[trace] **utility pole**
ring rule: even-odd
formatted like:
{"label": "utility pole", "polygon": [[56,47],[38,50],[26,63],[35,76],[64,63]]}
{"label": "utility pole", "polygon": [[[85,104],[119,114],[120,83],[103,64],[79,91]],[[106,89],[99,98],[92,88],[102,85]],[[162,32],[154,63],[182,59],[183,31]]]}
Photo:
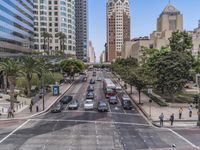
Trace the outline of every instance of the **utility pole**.
{"label": "utility pole", "polygon": [[43,106],[43,110],[45,110],[45,106],[44,95],[44,71],[42,69],[42,94]]}
{"label": "utility pole", "polygon": [[198,90],[198,117],[197,126],[199,126],[200,128],[200,74],[196,74],[196,82]]}

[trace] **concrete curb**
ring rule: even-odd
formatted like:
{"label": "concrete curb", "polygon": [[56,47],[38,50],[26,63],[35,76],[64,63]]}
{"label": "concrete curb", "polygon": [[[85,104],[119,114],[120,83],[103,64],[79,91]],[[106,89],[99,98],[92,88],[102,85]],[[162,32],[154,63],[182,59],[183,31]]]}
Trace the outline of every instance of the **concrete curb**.
{"label": "concrete curb", "polygon": [[65,95],[68,90],[73,86],[75,81],[73,81],[67,89],[53,101],[46,109],[42,111],[29,116],[16,118],[12,118],[0,119],[0,121],[4,121],[17,120],[29,119],[36,116],[40,115],[48,111],[49,111],[49,110],[61,97]]}

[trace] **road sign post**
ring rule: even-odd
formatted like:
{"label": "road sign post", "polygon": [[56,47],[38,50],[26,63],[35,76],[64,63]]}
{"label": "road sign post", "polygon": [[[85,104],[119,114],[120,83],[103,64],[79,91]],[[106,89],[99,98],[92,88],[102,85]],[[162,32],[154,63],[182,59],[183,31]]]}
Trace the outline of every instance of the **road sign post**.
{"label": "road sign post", "polygon": [[[196,82],[198,90],[198,94],[200,95],[200,74],[196,74]],[[200,97],[199,99],[200,96],[198,96],[198,117],[197,126],[199,126],[200,128]]]}

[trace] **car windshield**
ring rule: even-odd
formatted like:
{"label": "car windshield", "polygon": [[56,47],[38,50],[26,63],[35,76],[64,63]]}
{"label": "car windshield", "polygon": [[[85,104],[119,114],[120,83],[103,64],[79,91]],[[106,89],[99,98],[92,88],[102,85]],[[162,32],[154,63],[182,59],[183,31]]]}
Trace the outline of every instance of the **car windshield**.
{"label": "car windshield", "polygon": [[85,103],[87,104],[92,103],[92,100],[86,100]]}
{"label": "car windshield", "polygon": [[101,102],[100,101],[99,106],[106,107],[107,106],[105,102]]}
{"label": "car windshield", "polygon": [[113,96],[109,98],[112,100],[116,100],[117,99],[116,96]]}

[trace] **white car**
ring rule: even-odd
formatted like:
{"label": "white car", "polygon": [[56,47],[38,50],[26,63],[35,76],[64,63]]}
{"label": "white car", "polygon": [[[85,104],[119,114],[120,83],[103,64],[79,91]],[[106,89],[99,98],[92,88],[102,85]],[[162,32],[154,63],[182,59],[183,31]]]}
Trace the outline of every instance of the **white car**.
{"label": "white car", "polygon": [[117,85],[116,88],[117,93],[118,92],[122,91],[122,90],[121,86]]}
{"label": "white car", "polygon": [[84,103],[84,109],[87,110],[93,110],[94,108],[94,101],[91,99],[86,99]]}

